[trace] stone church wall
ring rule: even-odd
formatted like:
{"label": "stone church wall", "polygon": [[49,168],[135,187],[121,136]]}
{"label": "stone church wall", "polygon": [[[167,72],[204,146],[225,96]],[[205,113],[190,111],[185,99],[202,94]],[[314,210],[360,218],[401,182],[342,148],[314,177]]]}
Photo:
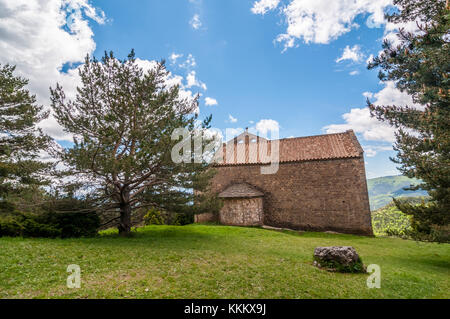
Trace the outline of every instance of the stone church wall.
{"label": "stone church wall", "polygon": [[364,163],[364,158],[355,158],[309,161],[293,163],[280,163],[278,173],[265,175],[261,174],[259,165],[233,165],[216,167],[217,173],[212,181],[213,191],[220,192],[233,183],[245,182],[256,187],[264,192],[263,204],[264,208],[263,224],[271,226],[303,230],[324,231],[332,231],[368,235],[372,235],[372,229]]}

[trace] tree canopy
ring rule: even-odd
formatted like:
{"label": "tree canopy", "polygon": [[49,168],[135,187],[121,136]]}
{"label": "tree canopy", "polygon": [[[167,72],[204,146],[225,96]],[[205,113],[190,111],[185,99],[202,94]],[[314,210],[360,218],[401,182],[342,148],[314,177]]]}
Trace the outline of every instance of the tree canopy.
{"label": "tree canopy", "polygon": [[66,131],[74,136],[74,146],[60,151],[60,158],[68,168],[64,174],[72,176],[69,185],[83,191],[96,200],[101,209],[120,211],[119,232],[127,235],[131,229],[130,217],[133,210],[145,207],[155,207],[174,210],[194,201],[193,187],[201,191],[209,184],[201,181],[208,179],[211,174],[205,161],[175,163],[171,156],[172,149],[180,140],[172,138],[172,133],[178,128],[184,128],[201,135],[208,127],[212,117],[207,117],[203,122],[199,121],[196,111],[198,107],[198,96],[191,98],[182,97],[179,85],[170,85],[167,80],[170,75],[163,61],[156,63],[152,69],[144,70],[138,65],[133,50],[125,60],[119,60],[111,53],[107,54],[99,61],[88,56],[79,72],[82,85],[77,88],[76,99],[68,100],[62,87],[58,84],[51,92],[52,105],[56,118]]}
{"label": "tree canopy", "polygon": [[[368,102],[372,115],[398,128],[394,148],[397,152],[397,156],[391,160],[400,165],[401,172],[409,177],[416,177],[424,182],[416,187],[427,190],[432,199],[428,204],[412,205],[397,201],[398,207],[404,212],[413,216],[414,225],[419,231],[430,232],[433,225],[448,225],[450,208],[450,96],[450,52],[449,48],[450,32],[450,11],[449,2],[444,0],[394,0],[394,3],[400,10],[387,15],[388,21],[399,24],[398,43],[383,42],[383,51],[368,65],[369,69],[380,68],[379,77],[381,81],[394,81],[398,89],[411,95],[414,102],[423,105],[423,108],[408,106],[384,105],[374,105]],[[415,23],[417,30],[413,32],[403,28],[406,23]]]}
{"label": "tree canopy", "polygon": [[26,87],[28,80],[15,75],[15,66],[7,65],[0,65],[0,200],[3,208],[13,209],[12,204],[8,199],[14,196],[18,196],[31,188],[47,184],[49,171],[52,166],[50,162],[45,163],[41,160],[42,152],[48,150],[51,144],[51,139],[35,126],[40,122],[48,117],[48,112],[43,111],[43,106],[37,105],[35,96],[30,94]]}

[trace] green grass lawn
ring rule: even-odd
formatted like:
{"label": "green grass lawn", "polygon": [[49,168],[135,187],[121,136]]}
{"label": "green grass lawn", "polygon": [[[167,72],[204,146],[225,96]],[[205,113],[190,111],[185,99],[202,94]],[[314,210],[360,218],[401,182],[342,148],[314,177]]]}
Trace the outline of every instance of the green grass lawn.
{"label": "green grass lawn", "polygon": [[[281,232],[264,229],[201,225],[182,226],[150,226],[139,229],[133,238],[121,238],[111,232],[106,232],[97,238],[75,239],[40,239],[0,238],[0,298],[6,298],[334,298],[450,298],[450,245],[418,242],[391,238],[371,238],[340,234]],[[378,264],[381,268],[381,289],[368,289],[366,285],[367,274],[350,274],[332,273],[315,268],[312,264],[312,256],[315,246],[348,245],[354,246],[366,264]],[[81,289],[66,288],[66,269],[69,264],[78,264],[81,268]]]}

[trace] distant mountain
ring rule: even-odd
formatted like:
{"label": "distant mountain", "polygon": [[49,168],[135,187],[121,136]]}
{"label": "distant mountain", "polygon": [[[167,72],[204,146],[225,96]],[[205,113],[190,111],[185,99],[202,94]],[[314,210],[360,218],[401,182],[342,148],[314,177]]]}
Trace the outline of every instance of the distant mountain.
{"label": "distant mountain", "polygon": [[388,204],[392,201],[392,197],[407,197],[428,196],[427,192],[422,190],[415,191],[407,190],[403,189],[409,187],[412,185],[416,185],[420,183],[420,180],[407,178],[409,177],[398,175],[400,176],[388,176],[375,178],[367,180],[369,197],[370,206],[372,211],[382,207]]}

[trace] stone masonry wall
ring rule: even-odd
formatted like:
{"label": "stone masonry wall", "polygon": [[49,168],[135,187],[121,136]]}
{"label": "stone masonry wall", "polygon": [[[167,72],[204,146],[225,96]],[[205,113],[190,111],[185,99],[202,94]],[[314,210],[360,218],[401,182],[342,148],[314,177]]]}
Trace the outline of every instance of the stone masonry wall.
{"label": "stone masonry wall", "polygon": [[281,163],[277,174],[267,175],[260,174],[260,165],[248,165],[216,167],[217,173],[212,181],[212,189],[216,192],[220,192],[233,183],[244,182],[249,183],[265,193],[263,200],[264,211],[263,224],[272,226],[303,230],[330,231],[368,235],[372,235],[371,220],[363,157],[360,158],[340,159],[300,162],[296,163]]}
{"label": "stone masonry wall", "polygon": [[263,202],[262,198],[235,198],[231,199],[224,199],[224,204],[219,214],[220,222],[221,224],[230,225],[251,226],[262,225],[263,221]]}

